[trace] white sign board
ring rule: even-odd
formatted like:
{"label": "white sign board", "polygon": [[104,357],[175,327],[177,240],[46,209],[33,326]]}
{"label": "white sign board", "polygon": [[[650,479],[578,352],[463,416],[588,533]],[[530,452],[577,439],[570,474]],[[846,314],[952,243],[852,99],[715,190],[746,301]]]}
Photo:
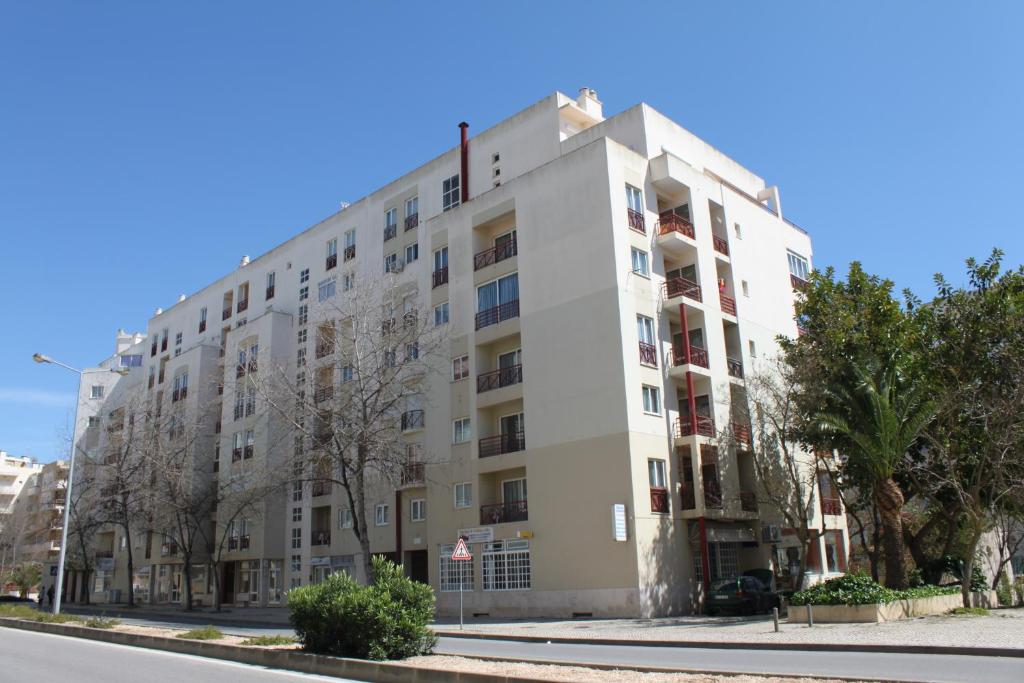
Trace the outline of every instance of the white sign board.
{"label": "white sign board", "polygon": [[623,542],[627,541],[627,533],[626,508],[625,504],[613,504],[612,508],[613,516],[613,539],[618,542]]}
{"label": "white sign board", "polygon": [[477,528],[459,529],[457,536],[465,538],[467,543],[485,543],[494,541],[494,531],[493,527],[481,527]]}

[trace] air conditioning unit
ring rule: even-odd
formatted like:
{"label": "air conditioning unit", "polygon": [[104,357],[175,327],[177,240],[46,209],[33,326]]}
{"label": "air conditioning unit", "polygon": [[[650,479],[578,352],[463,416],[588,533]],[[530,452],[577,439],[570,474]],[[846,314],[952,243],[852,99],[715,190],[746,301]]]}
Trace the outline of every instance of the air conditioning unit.
{"label": "air conditioning unit", "polygon": [[762,543],[779,543],[782,539],[781,527],[778,525],[770,524],[766,524],[761,526]]}

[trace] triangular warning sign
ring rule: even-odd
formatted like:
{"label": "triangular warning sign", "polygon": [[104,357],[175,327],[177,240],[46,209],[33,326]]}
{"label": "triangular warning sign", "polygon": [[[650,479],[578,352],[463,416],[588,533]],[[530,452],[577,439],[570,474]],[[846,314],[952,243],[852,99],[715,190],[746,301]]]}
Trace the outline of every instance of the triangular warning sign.
{"label": "triangular warning sign", "polygon": [[454,551],[451,557],[452,561],[470,561],[472,558],[464,539],[460,538],[457,543]]}

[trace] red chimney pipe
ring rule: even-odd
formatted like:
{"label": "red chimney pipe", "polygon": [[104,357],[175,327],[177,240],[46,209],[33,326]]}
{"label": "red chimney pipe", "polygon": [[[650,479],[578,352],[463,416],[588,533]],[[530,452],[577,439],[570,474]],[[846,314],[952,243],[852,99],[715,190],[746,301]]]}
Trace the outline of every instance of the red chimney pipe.
{"label": "red chimney pipe", "polygon": [[460,179],[461,195],[461,203],[466,203],[469,199],[469,179],[468,156],[468,130],[469,124],[466,122],[462,122],[458,125],[461,130],[461,175]]}

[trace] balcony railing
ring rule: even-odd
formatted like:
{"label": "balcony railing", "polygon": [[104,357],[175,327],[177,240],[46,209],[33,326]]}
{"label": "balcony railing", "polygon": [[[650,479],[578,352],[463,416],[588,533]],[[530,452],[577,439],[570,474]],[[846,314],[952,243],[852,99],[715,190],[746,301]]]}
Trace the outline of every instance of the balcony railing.
{"label": "balcony railing", "polygon": [[695,496],[694,489],[690,486],[685,486],[681,489],[682,509],[685,510],[692,510],[696,508]]}
{"label": "balcony railing", "polygon": [[397,235],[397,224],[392,225],[386,225],[384,231],[384,240],[385,242],[396,237]]}
{"label": "balcony railing", "polygon": [[695,230],[693,224],[689,221],[682,217],[677,215],[671,215],[661,218],[655,225],[655,229],[658,235],[666,235],[675,232],[695,240]]}
{"label": "balcony railing", "polygon": [[842,507],[841,500],[837,498],[822,498],[821,504],[822,508],[822,513],[826,515],[842,515]]}
{"label": "balcony railing", "polygon": [[236,364],[236,373],[235,375],[236,379],[242,378],[245,374],[246,368],[246,364]]}
{"label": "balcony railing", "polygon": [[320,341],[316,343],[315,356],[318,359],[322,358],[332,353],[333,349],[333,342],[326,342]]}
{"label": "balcony railing", "polygon": [[795,275],[791,274],[790,278],[792,288],[797,291],[805,291],[809,282]]}
{"label": "balcony railing", "polygon": [[418,223],[418,213],[413,213],[405,218],[405,230],[408,231],[413,229],[417,227]]}
{"label": "balcony railing", "polygon": [[714,250],[724,255],[729,255],[729,251],[728,244],[726,240],[720,237],[714,235],[712,236],[713,242],[713,246]]}
{"label": "balcony railing", "polygon": [[650,492],[651,512],[658,513],[669,513],[669,498],[667,488],[651,487]]}
{"label": "balcony railing", "polygon": [[524,521],[528,520],[528,506],[526,500],[521,500],[498,504],[481,506],[480,511],[480,525],[486,525]]}
{"label": "balcony railing", "polygon": [[237,447],[232,449],[232,462],[238,461],[242,459],[242,453],[243,449],[241,447]]}
{"label": "balcony railing", "polygon": [[722,496],[720,488],[717,481],[704,481],[703,486],[705,508],[718,509],[722,509]]}
{"label": "balcony railing", "polygon": [[720,295],[720,303],[722,312],[733,316],[737,316],[736,302],[734,298],[721,294]]}
{"label": "balcony railing", "polygon": [[507,433],[480,439],[479,444],[479,457],[488,457],[525,450],[525,432],[521,432]]}
{"label": "balcony railing", "polygon": [[245,550],[249,549],[250,545],[250,535],[246,534],[239,537],[239,550]]}
{"label": "balcony railing", "polygon": [[[207,327],[207,321],[205,320],[200,320],[198,328],[198,332],[201,333],[205,332],[205,331]],[[155,352],[155,347],[154,350]]]}
{"label": "balcony railing", "polygon": [[744,376],[742,360],[732,358],[727,358],[727,370],[729,375],[733,377],[742,379]]}
{"label": "balcony railing", "polygon": [[686,278],[678,277],[666,281],[663,285],[663,293],[666,299],[674,298],[679,296],[683,296],[694,300],[700,302],[702,301],[702,294],[700,285]]}
{"label": "balcony railing", "polygon": [[311,495],[314,497],[329,495],[332,489],[332,481],[315,481],[311,487]]}
{"label": "balcony railing", "polygon": [[500,305],[478,312],[475,318],[475,326],[477,330],[513,318],[519,317],[519,300],[516,299]]}
{"label": "balcony railing", "polygon": [[331,254],[326,257],[325,269],[330,270],[337,266],[338,260],[337,253]]}
{"label": "balcony railing", "polygon": [[355,258],[356,252],[355,245],[351,245],[344,248],[344,259],[346,262]]}
{"label": "balcony railing", "polygon": [[758,512],[758,501],[755,493],[747,491],[740,491],[740,502],[741,510],[745,512]]}
{"label": "balcony railing", "polygon": [[[711,437],[715,436],[715,426],[713,418],[708,416],[698,415],[696,422],[696,434]],[[694,434],[694,427],[688,415],[683,415],[676,419],[676,428],[675,432],[677,436],[682,437],[690,436]]]}
{"label": "balcony railing", "polygon": [[334,386],[325,386],[317,389],[314,393],[314,402],[318,404],[332,399],[334,394]]}
{"label": "balcony railing", "polygon": [[241,313],[247,310],[248,304],[248,298],[242,299],[238,301],[237,306],[237,313]]}
{"label": "balcony railing", "polygon": [[[229,537],[228,542],[228,551],[234,551],[238,549],[238,537]],[[162,552],[162,554],[166,555],[166,552]],[[166,548],[166,546],[163,547]]]}
{"label": "balcony railing", "polygon": [[222,312],[222,320],[226,320],[231,317],[233,308],[230,306],[224,308]]}
{"label": "balcony railing", "polygon": [[511,257],[517,255],[517,239],[511,239],[474,255],[474,270],[478,270]]}
{"label": "balcony railing", "polygon": [[330,545],[331,539],[331,535],[330,531],[313,531],[312,536],[312,545],[319,546]]}
{"label": "balcony railing", "polygon": [[737,423],[733,422],[731,426],[733,435],[736,442],[747,445],[751,445],[751,429],[749,425],[742,423]]}
{"label": "balcony railing", "polygon": [[704,349],[698,346],[690,345],[689,350],[689,360],[686,356],[686,349],[678,346],[673,346],[673,365],[676,366],[684,365],[688,363],[709,369],[709,363],[708,352]]}
{"label": "balcony railing", "polygon": [[254,457],[254,445],[245,445],[243,453],[243,459],[249,459]]}
{"label": "balcony railing", "polygon": [[449,279],[448,266],[443,267],[433,271],[432,276],[432,287],[435,288],[447,283],[448,283]]}
{"label": "balcony railing", "polygon": [[265,300],[268,300],[274,297],[275,293],[275,286],[266,287],[265,294]]}
{"label": "balcony railing", "polygon": [[640,212],[631,209],[627,209],[628,222],[630,228],[642,234],[646,234],[644,215]]}
{"label": "balcony railing", "polygon": [[403,466],[401,474],[401,482],[403,486],[417,484],[422,484],[425,480],[425,467],[423,463],[410,463]]}
{"label": "balcony railing", "polygon": [[639,355],[641,363],[648,366],[657,367],[657,350],[654,345],[643,342],[638,342],[639,346]]}
{"label": "balcony railing", "polygon": [[478,375],[477,382],[477,392],[481,393],[495,389],[520,383],[522,382],[522,364],[512,366],[489,372]]}
{"label": "balcony railing", "polygon": [[402,431],[407,431],[424,428],[425,422],[425,414],[423,410],[411,410],[403,413],[401,417],[401,427]]}

